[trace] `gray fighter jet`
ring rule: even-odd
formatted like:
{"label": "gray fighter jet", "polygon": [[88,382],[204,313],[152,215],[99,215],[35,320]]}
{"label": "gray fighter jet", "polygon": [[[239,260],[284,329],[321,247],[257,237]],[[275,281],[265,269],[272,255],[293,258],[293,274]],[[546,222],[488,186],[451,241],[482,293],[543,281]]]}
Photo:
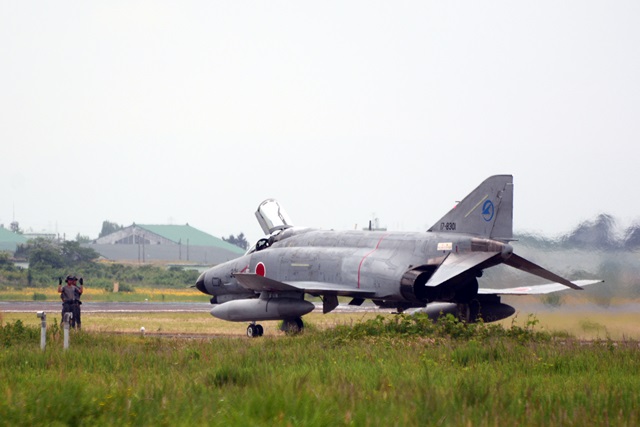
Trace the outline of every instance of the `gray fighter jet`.
{"label": "gray fighter jet", "polygon": [[[224,320],[252,322],[247,329],[247,335],[253,337],[262,335],[263,327],[255,322],[270,320],[283,320],[283,330],[290,331],[303,329],[301,317],[314,309],[316,305],[304,299],[305,294],[322,297],[324,314],[338,307],[338,296],[351,297],[350,305],[360,305],[368,298],[381,307],[394,308],[401,312],[408,309],[419,309],[434,317],[441,313],[452,313],[471,323],[481,316],[484,321],[496,321],[512,315],[516,309],[501,302],[500,295],[544,294],[570,288],[578,290],[602,280],[582,280],[571,282],[515,254],[512,247],[513,180],[511,175],[497,175],[488,178],[426,232],[346,231],[331,231],[296,227],[276,200],[268,199],[260,204],[255,214],[267,237],[262,239],[243,256],[212,268],[201,274],[195,288],[206,294],[212,295],[211,302],[217,305],[210,311],[213,316]],[[479,288],[478,281],[484,270],[499,264],[505,264],[553,282],[543,285],[502,289]]]}

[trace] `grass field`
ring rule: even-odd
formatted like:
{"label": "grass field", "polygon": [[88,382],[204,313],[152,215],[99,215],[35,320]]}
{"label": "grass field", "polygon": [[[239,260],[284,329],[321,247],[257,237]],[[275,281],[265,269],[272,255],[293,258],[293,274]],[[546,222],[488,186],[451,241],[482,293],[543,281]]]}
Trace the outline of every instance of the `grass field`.
{"label": "grass field", "polygon": [[[632,309],[620,310],[615,307],[635,301],[623,300],[611,303],[610,310],[593,310],[585,300],[571,299],[561,306],[552,309],[548,308],[533,311],[519,310],[515,316],[497,323],[509,328],[514,323],[520,326],[527,321],[529,314],[534,314],[538,321],[538,329],[583,340],[603,339],[622,340],[640,340],[640,312]],[[98,332],[123,332],[134,333],[143,325],[148,333],[184,334],[244,335],[247,323],[232,323],[213,318],[207,312],[195,313],[93,313],[84,311],[83,316],[83,326],[87,331]],[[335,312],[325,315],[315,312],[304,317],[305,322],[318,329],[353,323],[376,316],[371,313],[353,313]],[[142,294],[151,297],[150,301],[162,301],[162,295],[166,295],[165,302],[190,301],[192,290],[177,291],[158,289],[150,289]],[[28,324],[35,325],[40,323],[34,313],[0,313],[0,320],[13,321],[19,319]],[[267,335],[280,335],[276,322],[262,322]],[[50,324],[56,319],[60,323],[60,312],[47,313]],[[21,301],[30,300],[24,297],[30,291],[23,291]],[[523,307],[532,301],[525,298]],[[515,300],[512,304],[517,308],[519,300]],[[0,301],[4,300],[2,291],[0,293]],[[192,302],[209,302],[198,300]]]}
{"label": "grass field", "polygon": [[[118,315],[97,314],[83,318],[84,331],[72,331],[70,349],[64,353],[56,316],[51,317],[47,351],[40,352],[38,319],[31,313],[3,313],[0,337],[0,425],[215,425],[296,426],[373,425],[377,426],[460,425],[486,426],[519,425],[638,425],[640,421],[640,350],[637,342],[615,342],[607,339],[586,343],[540,330],[536,319],[522,317],[520,324],[506,327],[476,325],[472,328],[453,321],[436,326],[396,315],[376,318],[372,315],[306,315],[308,330],[300,335],[289,337],[277,332],[275,322],[264,322],[267,332],[261,339],[244,338],[245,325],[217,321],[205,313],[149,313]],[[143,321],[147,331],[168,333],[172,337],[119,333],[138,331]],[[205,338],[179,337],[176,333],[219,335]]]}
{"label": "grass field", "polygon": [[[640,425],[640,313],[616,310],[614,300],[611,312],[581,310],[581,300],[566,300],[564,306],[543,310],[532,317],[524,310],[513,317],[469,332],[463,324],[449,324],[445,329],[426,329],[393,314],[357,313],[312,313],[305,316],[306,332],[290,338],[278,330],[278,322],[262,322],[266,335],[258,339],[245,338],[246,323],[232,323],[215,319],[207,313],[83,313],[83,331],[71,331],[71,349],[63,352],[59,313],[48,313],[48,345],[45,353],[39,350],[39,320],[34,313],[0,313],[0,425],[209,425],[296,426],[371,425],[375,426],[468,425],[478,426],[527,425]],[[97,290],[82,297],[87,301],[108,301],[116,295],[124,301],[201,301],[197,290],[137,289],[135,293],[112,294]],[[33,290],[22,289],[13,300],[28,300]],[[57,292],[46,298],[55,301]]]}
{"label": "grass field", "polygon": [[[139,333],[141,327],[144,327],[147,335],[203,335],[239,337],[244,337],[248,322],[229,322],[214,318],[207,313],[177,313],[173,312],[139,313],[82,313],[84,332],[107,333]],[[305,323],[310,330],[324,329],[340,325],[350,325],[365,320],[374,318],[377,314],[371,313],[339,314],[323,315],[319,313],[312,313],[304,317]],[[0,320],[9,323],[19,320],[26,325],[39,327],[40,321],[34,313],[0,313]],[[276,321],[261,322],[265,329],[265,336],[283,336]],[[48,324],[60,323],[61,319],[60,313],[47,314]]]}
{"label": "grass field", "polygon": [[[144,301],[165,302],[209,302],[211,297],[200,292],[194,288],[175,289],[171,288],[151,287],[137,287],[134,292],[110,292],[100,288],[93,288],[87,285],[82,296],[82,300],[86,302],[140,302]],[[56,301],[60,301],[60,295],[57,291],[57,286],[45,288],[31,288],[27,287],[18,289],[10,288],[0,290],[0,301],[31,301],[35,300]]]}
{"label": "grass field", "polygon": [[[83,328],[88,332],[111,333],[137,333],[143,325],[148,335],[158,334],[213,335],[244,336],[248,322],[227,322],[214,318],[207,313],[102,313],[83,313]],[[604,313],[581,312],[568,314],[560,312],[542,312],[536,314],[539,330],[548,332],[558,336],[566,336],[581,340],[631,340],[640,341],[640,313]],[[342,325],[350,325],[376,317],[375,313],[330,313],[325,315],[314,312],[304,317],[305,324],[311,329],[322,330]],[[20,320],[26,325],[39,326],[41,321],[32,313],[0,313],[0,321],[9,322]],[[507,328],[513,324],[523,326],[528,320],[528,314],[523,313],[497,323]],[[267,336],[282,336],[276,321],[261,322]],[[61,313],[48,313],[48,322],[51,326],[54,321],[60,323]],[[395,316],[388,313],[389,318]]]}
{"label": "grass field", "polygon": [[[586,298],[563,294],[563,303],[558,307],[532,311],[518,310],[515,322],[522,325],[532,312],[539,321],[539,327],[544,330],[567,334],[578,339],[587,339],[640,340],[640,311],[628,310],[616,310],[617,306],[638,302],[630,299],[611,299],[607,303],[610,310],[592,310],[589,305],[592,301]],[[122,332],[136,332],[143,325],[148,332],[167,333],[242,335],[246,329],[246,324],[225,322],[211,317],[206,313],[195,314],[187,313],[172,315],[155,313],[121,314],[89,313],[83,312],[83,327],[90,331],[105,332],[113,331]],[[194,288],[177,289],[141,287],[132,292],[108,292],[103,289],[87,287],[82,299],[86,302],[198,302],[205,303],[209,302],[209,296],[202,294]],[[53,301],[60,301],[56,286],[48,288],[38,288],[6,289],[0,290],[0,301],[32,301],[38,298]],[[313,325],[321,329],[339,324],[349,324],[372,316],[360,313],[353,314],[335,313],[324,315],[313,313],[305,317],[305,321],[309,320]],[[541,297],[512,297],[505,301],[517,308],[539,302]],[[11,320],[20,319],[27,323],[36,324],[38,321],[34,314],[16,315],[4,313],[5,318]],[[276,322],[263,322],[267,334],[278,334]],[[498,323],[508,328],[515,321],[513,316]],[[51,323],[57,314],[59,322],[59,313],[49,317]]]}

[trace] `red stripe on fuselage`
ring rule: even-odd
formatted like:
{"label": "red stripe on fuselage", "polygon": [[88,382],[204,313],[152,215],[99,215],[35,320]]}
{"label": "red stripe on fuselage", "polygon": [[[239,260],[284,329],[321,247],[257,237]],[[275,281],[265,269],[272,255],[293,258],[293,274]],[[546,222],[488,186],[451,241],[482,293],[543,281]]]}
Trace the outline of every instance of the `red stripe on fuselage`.
{"label": "red stripe on fuselage", "polygon": [[360,274],[361,268],[366,258],[372,254],[379,248],[380,244],[385,237],[387,237],[387,234],[384,234],[379,240],[375,248],[365,255],[360,262],[358,269],[357,289],[358,288],[360,288]]}

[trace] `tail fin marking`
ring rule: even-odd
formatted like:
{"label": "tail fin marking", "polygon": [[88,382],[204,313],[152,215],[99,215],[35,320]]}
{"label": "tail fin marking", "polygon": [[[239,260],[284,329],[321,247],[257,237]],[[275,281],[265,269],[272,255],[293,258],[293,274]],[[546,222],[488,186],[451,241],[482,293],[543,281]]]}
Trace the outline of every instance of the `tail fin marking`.
{"label": "tail fin marking", "polygon": [[427,231],[465,233],[503,241],[513,240],[512,233],[513,211],[513,179],[511,175],[496,175],[488,178],[483,182]]}

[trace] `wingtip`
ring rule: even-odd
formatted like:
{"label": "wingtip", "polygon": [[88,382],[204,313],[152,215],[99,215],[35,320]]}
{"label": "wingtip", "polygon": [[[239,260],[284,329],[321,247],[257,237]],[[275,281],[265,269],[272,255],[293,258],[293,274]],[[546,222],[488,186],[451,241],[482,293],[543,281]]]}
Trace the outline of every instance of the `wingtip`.
{"label": "wingtip", "polygon": [[[568,282],[572,284],[571,288],[575,290],[580,290],[580,291],[584,290],[584,288],[572,282]],[[560,283],[565,285],[567,284],[565,283]]]}
{"label": "wingtip", "polygon": [[603,283],[606,281],[602,279],[587,279],[585,280],[577,280],[570,282],[572,283],[580,290],[584,290],[584,287],[587,286],[599,283]]}

